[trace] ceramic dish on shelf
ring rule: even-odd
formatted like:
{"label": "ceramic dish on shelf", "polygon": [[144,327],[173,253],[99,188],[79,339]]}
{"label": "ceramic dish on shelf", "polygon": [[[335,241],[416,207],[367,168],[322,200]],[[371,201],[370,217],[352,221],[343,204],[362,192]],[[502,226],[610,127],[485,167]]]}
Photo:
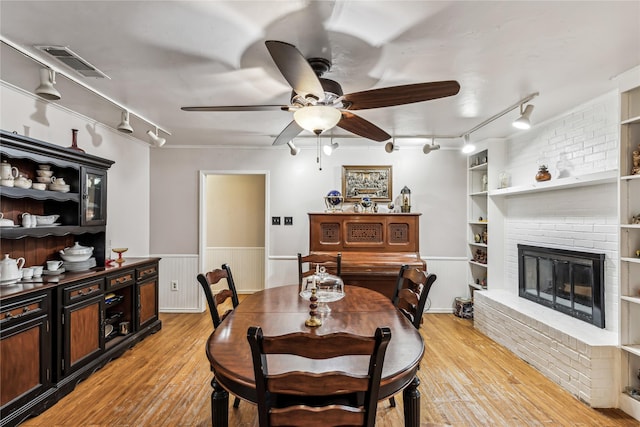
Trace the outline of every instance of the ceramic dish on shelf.
{"label": "ceramic dish on shelf", "polygon": [[65,193],[66,193],[70,191],[70,186],[68,185],[59,185],[49,184],[49,190],[54,191]]}
{"label": "ceramic dish on shelf", "polygon": [[65,268],[60,268],[57,270],[43,270],[43,275],[59,275],[65,272]]}
{"label": "ceramic dish on shelf", "polygon": [[53,214],[51,215],[34,215],[36,219],[36,224],[39,225],[45,225],[49,224],[50,225],[54,223],[61,216],[57,214]]}
{"label": "ceramic dish on shelf", "polygon": [[59,226],[62,224],[60,223],[54,223],[52,224],[40,224],[35,227],[39,228],[43,228],[50,227]]}
{"label": "ceramic dish on shelf", "polygon": [[108,336],[113,332],[114,326],[112,324],[109,324],[105,325],[105,331],[104,333],[106,338]]}
{"label": "ceramic dish on shelf", "polygon": [[63,265],[64,265],[65,269],[70,272],[85,271],[89,270],[97,265],[95,258],[92,257],[84,261],[74,262],[65,261]]}

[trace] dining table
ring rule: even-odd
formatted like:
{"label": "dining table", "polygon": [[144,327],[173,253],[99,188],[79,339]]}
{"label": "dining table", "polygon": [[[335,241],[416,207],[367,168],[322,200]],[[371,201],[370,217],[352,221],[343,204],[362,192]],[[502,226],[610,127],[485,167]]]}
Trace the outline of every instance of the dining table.
{"label": "dining table", "polygon": [[[208,338],[206,346],[206,353],[213,372],[211,404],[213,427],[228,426],[229,393],[249,402],[257,403],[257,396],[251,350],[246,336],[249,326],[260,326],[267,337],[297,332],[304,332],[321,335],[339,332],[373,336],[376,328],[386,326],[391,329],[391,338],[386,352],[378,397],[379,401],[387,399],[402,391],[403,395],[405,426],[420,426],[420,404],[419,381],[416,375],[424,350],[424,342],[419,332],[385,295],[363,287],[344,285],[344,298],[328,303],[329,311],[317,315],[322,324],[314,327],[305,326],[305,322],[310,316],[310,301],[300,296],[299,285],[286,285],[266,289],[247,296],[222,322]],[[289,355],[273,355],[268,358],[270,372],[301,370],[314,372],[319,369],[312,361]],[[360,356],[344,356],[334,360],[330,369],[366,373],[368,363],[363,363]]]}

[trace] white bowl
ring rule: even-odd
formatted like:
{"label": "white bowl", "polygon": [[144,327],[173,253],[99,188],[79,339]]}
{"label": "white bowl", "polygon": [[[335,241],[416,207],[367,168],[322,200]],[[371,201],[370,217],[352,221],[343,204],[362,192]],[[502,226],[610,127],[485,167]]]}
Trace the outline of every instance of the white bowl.
{"label": "white bowl", "polygon": [[76,254],[72,255],[68,254],[63,254],[63,251],[60,251],[60,255],[63,260],[67,262],[80,262],[88,260],[92,255],[92,253],[84,254]]}
{"label": "white bowl", "polygon": [[14,185],[14,179],[1,179],[0,181],[0,185],[9,187],[13,187]]}
{"label": "white bowl", "polygon": [[48,170],[46,171],[50,170],[51,166],[49,165],[44,164],[40,164],[39,167],[40,170]]}
{"label": "white bowl", "polygon": [[61,251],[59,252],[69,255],[93,254],[93,247],[88,247],[82,246],[79,242],[75,242],[74,246],[65,248],[65,249]]}
{"label": "white bowl", "polygon": [[39,177],[46,177],[50,178],[53,174],[53,171],[49,170],[37,170],[36,172]]}
{"label": "white bowl", "polygon": [[47,186],[45,183],[43,183],[37,182],[39,183],[34,183],[32,184],[32,188],[38,190],[46,190]]}
{"label": "white bowl", "polygon": [[36,178],[39,183],[51,183],[51,179],[50,177],[38,176]]}
{"label": "white bowl", "polygon": [[55,214],[53,215],[48,215],[44,216],[38,215],[34,215],[36,219],[36,224],[39,225],[49,225],[54,223],[58,219],[60,215]]}

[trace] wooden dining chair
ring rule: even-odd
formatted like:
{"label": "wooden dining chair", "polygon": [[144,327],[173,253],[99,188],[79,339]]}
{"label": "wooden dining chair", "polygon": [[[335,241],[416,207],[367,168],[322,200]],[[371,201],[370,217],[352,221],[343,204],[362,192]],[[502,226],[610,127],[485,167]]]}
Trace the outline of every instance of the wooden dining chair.
{"label": "wooden dining chair", "polygon": [[[204,274],[198,274],[197,279],[203,289],[208,305],[214,330],[218,327],[224,318],[238,306],[239,300],[230,267],[225,262],[220,269],[215,269]],[[222,279],[226,280],[227,287],[220,290],[214,294],[213,286],[219,283]],[[222,314],[220,313],[221,307],[227,300],[231,300],[232,308],[225,310]],[[240,400],[237,396],[234,401],[234,407],[238,408]]]}
{"label": "wooden dining chair", "polygon": [[[386,349],[391,338],[391,330],[387,327],[377,327],[374,336],[360,336],[343,332],[321,335],[301,332],[272,337],[264,336],[261,328],[253,326],[248,329],[247,336],[251,349],[255,376],[259,421],[259,426],[295,426],[316,427],[347,426],[373,426],[375,422],[380,381]],[[332,369],[323,372],[289,371],[271,374],[267,365],[267,355],[293,355],[308,359],[321,360],[342,356],[361,355],[369,356],[368,370],[367,374],[339,371]],[[275,361],[269,360],[273,366]]]}
{"label": "wooden dining chair", "polygon": [[341,264],[342,256],[340,252],[335,255],[325,254],[311,254],[304,256],[298,252],[298,263],[299,281],[300,291],[302,286],[304,278],[315,273],[316,265],[324,266],[329,273],[340,276],[341,272]]}
{"label": "wooden dining chair", "polygon": [[[392,301],[395,306],[407,317],[416,329],[420,328],[422,322],[425,305],[431,288],[438,277],[434,274],[428,274],[420,269],[402,265],[398,275],[396,287]],[[390,397],[389,402],[392,407],[396,406],[395,397]]]}

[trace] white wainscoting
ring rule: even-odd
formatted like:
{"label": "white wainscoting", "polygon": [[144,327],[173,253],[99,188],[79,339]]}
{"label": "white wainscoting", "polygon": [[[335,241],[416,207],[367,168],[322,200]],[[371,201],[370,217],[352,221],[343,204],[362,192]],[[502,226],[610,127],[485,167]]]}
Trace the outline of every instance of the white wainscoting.
{"label": "white wainscoting", "polygon": [[[199,272],[198,255],[172,255],[153,255],[161,258],[159,276],[159,307],[161,312],[202,312],[205,304],[196,277]],[[435,273],[438,277],[430,292],[427,313],[452,313],[455,297],[468,297],[469,293],[466,277],[467,259],[463,257],[423,257],[427,264],[429,272]],[[297,283],[297,256],[270,256],[268,262],[268,269],[269,273],[265,287],[269,288],[287,284]],[[207,265],[220,265],[224,262],[231,264],[235,282],[239,285],[251,283],[251,278],[245,279],[236,265],[238,261],[230,256],[225,259],[217,258],[223,252],[216,250],[207,252]],[[242,289],[238,289],[238,293],[251,293],[262,288],[251,289],[242,285]],[[171,280],[177,280],[179,285],[179,291],[170,291]],[[250,274],[254,277],[265,277],[264,273],[254,271]],[[255,261],[259,256],[256,250],[253,254]],[[247,253],[245,259],[251,258]]]}

